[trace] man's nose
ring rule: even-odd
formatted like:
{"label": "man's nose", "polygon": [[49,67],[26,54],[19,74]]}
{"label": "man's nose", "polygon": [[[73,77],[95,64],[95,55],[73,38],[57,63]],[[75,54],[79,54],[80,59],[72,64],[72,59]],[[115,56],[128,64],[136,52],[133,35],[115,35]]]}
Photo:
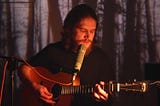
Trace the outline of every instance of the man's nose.
{"label": "man's nose", "polygon": [[87,31],[86,30],[84,37],[85,38],[89,38],[89,33],[91,32]]}
{"label": "man's nose", "polygon": [[87,32],[84,36],[85,39],[89,38],[89,36]]}

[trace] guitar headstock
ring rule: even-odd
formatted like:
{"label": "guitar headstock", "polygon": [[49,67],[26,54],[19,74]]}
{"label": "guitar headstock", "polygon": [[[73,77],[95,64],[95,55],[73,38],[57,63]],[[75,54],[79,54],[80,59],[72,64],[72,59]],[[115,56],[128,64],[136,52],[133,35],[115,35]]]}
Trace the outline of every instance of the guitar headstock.
{"label": "guitar headstock", "polygon": [[146,81],[136,81],[124,83],[118,83],[113,81],[109,81],[109,91],[112,92],[121,92],[121,91],[125,92],[129,91],[134,92],[146,92],[148,89],[148,82]]}

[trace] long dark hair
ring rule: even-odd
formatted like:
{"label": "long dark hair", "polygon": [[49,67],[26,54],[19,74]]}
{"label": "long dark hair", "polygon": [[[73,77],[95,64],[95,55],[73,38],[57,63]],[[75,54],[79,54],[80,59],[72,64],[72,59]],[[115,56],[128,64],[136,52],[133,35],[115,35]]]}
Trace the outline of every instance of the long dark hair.
{"label": "long dark hair", "polygon": [[74,26],[79,22],[80,22],[81,19],[88,17],[92,17],[97,23],[97,17],[95,12],[94,9],[93,9],[89,6],[86,4],[80,4],[78,5],[73,8],[72,9],[67,15],[64,21],[63,28],[62,37],[62,41],[64,41],[66,43],[73,42],[71,41],[72,39],[72,35]]}

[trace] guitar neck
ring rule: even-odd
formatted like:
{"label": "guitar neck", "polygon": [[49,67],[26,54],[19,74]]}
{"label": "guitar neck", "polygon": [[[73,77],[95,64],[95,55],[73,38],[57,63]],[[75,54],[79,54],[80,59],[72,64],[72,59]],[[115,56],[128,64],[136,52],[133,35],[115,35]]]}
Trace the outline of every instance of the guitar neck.
{"label": "guitar neck", "polygon": [[[122,91],[127,92],[131,91],[132,92],[146,92],[148,89],[148,83],[144,81],[140,82],[124,83],[114,83],[113,81],[109,81],[109,83],[108,83],[102,87],[105,90],[109,92],[118,92]],[[54,92],[55,97],[61,95],[76,94],[86,94],[93,93],[94,89],[94,87],[89,85],[72,86],[61,86],[57,84],[56,83],[52,89],[53,94]]]}
{"label": "guitar neck", "polygon": [[82,85],[78,86],[62,86],[61,93],[62,94],[88,94],[93,92],[94,90],[95,89],[91,86],[87,85]]}

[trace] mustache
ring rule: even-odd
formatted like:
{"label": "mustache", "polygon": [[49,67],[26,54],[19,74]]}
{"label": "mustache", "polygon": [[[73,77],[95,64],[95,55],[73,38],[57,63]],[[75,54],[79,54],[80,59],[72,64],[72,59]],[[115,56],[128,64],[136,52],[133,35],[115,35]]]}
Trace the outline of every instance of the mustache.
{"label": "mustache", "polygon": [[89,39],[85,39],[83,40],[76,40],[79,42],[88,42],[92,43],[93,41]]}

